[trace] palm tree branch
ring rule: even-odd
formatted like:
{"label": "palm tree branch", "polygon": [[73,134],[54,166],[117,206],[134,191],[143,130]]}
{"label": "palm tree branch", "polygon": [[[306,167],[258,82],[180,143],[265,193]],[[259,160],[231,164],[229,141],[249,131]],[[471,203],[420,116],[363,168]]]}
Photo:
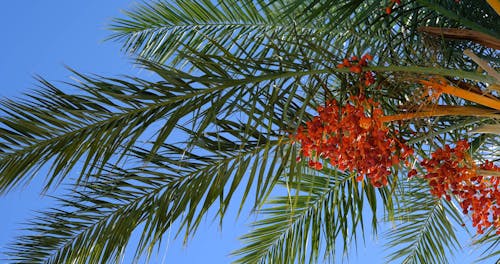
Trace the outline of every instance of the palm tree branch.
{"label": "palm tree branch", "polygon": [[[227,141],[233,145],[224,144],[214,149],[212,144],[197,145],[217,155],[212,157],[199,155],[171,145],[163,145],[159,153],[150,160],[154,165],[123,170],[115,168],[109,171],[109,175],[100,175],[95,182],[88,182],[82,186],[83,192],[78,192],[69,199],[62,199],[63,206],[74,209],[69,211],[61,211],[56,208],[46,213],[32,224],[31,230],[41,234],[24,236],[12,247],[14,260],[21,261],[52,263],[67,262],[72,259],[79,262],[107,259],[114,257],[116,262],[133,230],[142,223],[146,223],[137,252],[137,256],[146,249],[150,254],[153,247],[170,226],[175,221],[188,209],[181,225],[186,227],[186,231],[190,234],[194,232],[202,217],[212,205],[231,178],[235,181],[240,181],[251,159],[256,159],[263,150],[276,146],[270,141],[264,139],[265,144],[246,140],[246,147],[237,147],[239,142]],[[132,153],[140,160],[145,160],[150,154],[149,150],[137,149]],[[67,236],[59,237],[60,227],[67,223]],[[46,241],[49,234],[53,234],[53,244],[47,245]],[[200,137],[198,142],[210,142],[209,138]],[[230,203],[227,197],[225,203],[221,204],[221,209]],[[74,221],[86,224],[73,227]],[[46,252],[43,255],[33,253],[40,251]],[[240,160],[247,160],[246,165],[242,164]],[[235,190],[229,190],[229,196]],[[210,174],[216,177],[205,177]],[[97,245],[108,245],[101,248]],[[218,210],[223,213],[225,209]]]}
{"label": "palm tree branch", "polygon": [[428,194],[428,187],[422,186],[421,182],[411,181],[401,186],[401,202],[395,216],[396,222],[392,229],[388,233],[386,247],[391,249],[392,253],[388,256],[388,260],[401,263],[448,263],[450,250],[460,248],[453,226],[448,218],[448,215],[459,221],[461,218],[459,210],[449,204],[447,205],[442,201],[436,199]]}
{"label": "palm tree branch", "polygon": [[[326,241],[325,254],[330,255],[335,249],[335,242],[340,234],[344,243],[344,252],[348,247],[349,241],[357,235],[354,234],[359,223],[363,229],[363,218],[359,213],[363,207],[363,201],[367,199],[372,210],[374,219],[376,212],[376,196],[371,196],[371,186],[364,182],[362,188],[354,179],[353,175],[326,169],[317,174],[309,174],[310,170],[301,162],[295,163],[291,161],[289,175],[284,175],[280,185],[287,188],[288,195],[267,200],[266,207],[260,211],[264,218],[258,220],[252,225],[255,229],[241,238],[246,245],[232,254],[240,256],[234,263],[297,263],[316,262],[319,256],[320,241]],[[387,206],[386,199],[383,203]]]}

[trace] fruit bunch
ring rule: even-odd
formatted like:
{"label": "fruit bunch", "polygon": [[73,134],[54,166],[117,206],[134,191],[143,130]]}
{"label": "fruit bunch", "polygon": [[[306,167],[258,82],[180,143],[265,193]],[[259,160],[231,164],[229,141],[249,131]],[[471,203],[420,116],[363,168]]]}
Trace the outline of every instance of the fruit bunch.
{"label": "fruit bunch", "polygon": [[342,63],[337,65],[337,68],[349,68],[351,72],[359,74],[362,74],[361,80],[364,85],[367,86],[372,85],[375,81],[375,79],[372,71],[364,71],[363,73],[363,67],[367,66],[369,61],[373,60],[373,58],[370,54],[366,54],[359,58],[357,56],[353,56],[349,59],[345,58],[346,59],[343,59]]}
{"label": "fruit bunch", "polygon": [[318,115],[304,125],[299,127],[297,133],[291,138],[296,142],[300,143],[302,156],[307,157],[309,166],[320,171],[326,161],[341,170],[347,170],[355,172],[359,175],[356,179],[360,182],[366,176],[374,187],[382,187],[388,184],[387,176],[391,174],[390,167],[406,160],[408,156],[412,154],[413,150],[390,135],[389,131],[383,124],[380,119],[383,115],[380,105],[376,102],[363,96],[350,96],[345,105],[341,105],[335,100],[327,101],[325,105],[317,108]]}
{"label": "fruit bunch", "polygon": [[[471,213],[473,226],[477,228],[477,232],[481,234],[485,228],[493,226],[497,229],[497,234],[500,234],[500,206],[498,203],[500,200],[500,177],[479,175],[477,170],[490,171],[500,171],[500,167],[487,160],[483,165],[477,166],[468,153],[470,146],[466,141],[459,141],[454,148],[446,145],[432,153],[430,159],[425,159],[419,164],[425,169],[426,173],[423,178],[427,180],[431,188],[431,194],[439,198],[444,197],[449,201],[452,194],[458,199],[464,214]],[[417,175],[417,170],[411,170],[408,176],[411,177]]]}

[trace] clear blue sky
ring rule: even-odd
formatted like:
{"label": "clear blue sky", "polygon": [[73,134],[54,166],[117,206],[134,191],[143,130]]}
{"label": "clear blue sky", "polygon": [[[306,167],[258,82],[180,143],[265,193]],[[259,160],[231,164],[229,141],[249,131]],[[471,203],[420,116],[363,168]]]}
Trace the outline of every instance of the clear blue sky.
{"label": "clear blue sky", "polygon": [[[0,22],[3,26],[0,44],[0,76],[1,80],[0,97],[19,97],[23,93],[36,88],[36,82],[32,77],[39,74],[50,81],[69,81],[70,74],[63,66],[69,66],[80,72],[111,76],[127,74],[148,78],[148,74],[133,67],[132,63],[120,50],[119,44],[111,42],[102,42],[110,33],[105,29],[113,17],[121,16],[120,10],[132,8],[134,1],[71,0],[72,1],[62,1],[19,0],[3,2]],[[234,215],[227,215],[223,231],[218,230],[217,223],[213,223],[211,217],[201,226],[196,236],[185,249],[179,241],[173,241],[173,234],[167,237],[167,241],[162,246],[167,250],[162,250],[157,258],[152,259],[151,263],[186,263],[229,263],[231,259],[227,256],[231,251],[239,248],[238,236],[247,232],[248,228],[245,217],[235,222]],[[43,172],[28,187],[11,193],[0,198],[0,212],[4,212],[0,220],[0,247],[3,247],[17,235],[25,222],[35,215],[34,211],[42,209],[54,204],[49,198],[40,196],[39,192],[44,177]],[[361,246],[358,250],[359,257],[352,257],[350,263],[383,263],[382,257],[385,255],[380,246],[383,242],[367,241],[367,248]],[[470,259],[458,257],[461,261],[456,263],[469,263]],[[128,254],[123,263],[130,263]],[[465,249],[464,256],[468,255],[469,251]],[[0,259],[4,257],[0,253]]]}

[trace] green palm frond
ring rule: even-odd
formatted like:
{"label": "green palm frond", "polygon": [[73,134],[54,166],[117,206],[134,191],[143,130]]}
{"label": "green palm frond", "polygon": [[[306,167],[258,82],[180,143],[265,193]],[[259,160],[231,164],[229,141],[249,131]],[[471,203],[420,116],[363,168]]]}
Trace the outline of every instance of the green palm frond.
{"label": "green palm frond", "polygon": [[159,98],[171,98],[174,94],[158,90],[148,90],[143,83],[133,84],[125,81],[115,80],[95,80],[79,75],[85,81],[76,85],[80,90],[82,95],[69,95],[44,80],[40,80],[43,90],[30,95],[28,100],[17,102],[6,100],[1,103],[2,118],[0,120],[2,124],[0,164],[0,169],[2,176],[0,183],[0,190],[4,192],[32,175],[50,160],[53,177],[49,177],[48,186],[54,181],[56,175],[66,175],[75,165],[77,161],[84,160],[83,172],[88,171],[92,168],[99,168],[119,151],[120,147],[129,148],[145,129],[157,119],[175,107],[174,102],[160,102]]}
{"label": "green palm frond", "polygon": [[[402,7],[398,8],[397,17],[386,16],[383,9],[389,2],[360,0],[346,1],[332,0],[328,1],[272,1],[268,3],[257,1],[237,1],[233,2],[221,1],[180,1],[168,2],[162,1],[140,5],[133,10],[125,13],[126,18],[116,19],[111,29],[115,32],[110,38],[122,41],[125,50],[144,58],[160,62],[179,63],[183,62],[183,51],[193,49],[206,54],[214,54],[217,46],[223,46],[238,58],[261,57],[270,52],[268,43],[281,40],[280,51],[298,52],[290,43],[297,38],[314,40],[311,42],[325,48],[332,47],[336,49],[333,55],[341,58],[351,54],[359,54],[368,50],[389,62],[400,64],[428,63],[437,61],[425,45],[417,28],[424,26],[457,27],[465,26],[497,37],[499,33],[487,28],[499,28],[497,16],[484,1],[465,1],[459,4],[451,0],[426,0],[405,2]],[[442,65],[460,61],[462,52],[452,48],[438,61]],[[473,44],[466,47],[477,49]],[[486,17],[478,22],[477,17]]]}
{"label": "green palm frond", "polygon": [[125,13],[127,18],[115,20],[110,29],[115,32],[110,38],[122,40],[126,51],[139,55],[139,57],[161,62],[173,59],[174,63],[178,62],[178,53],[188,49],[204,50],[208,54],[216,47],[208,44],[213,41],[229,50],[235,47],[243,46],[246,51],[242,56],[250,56],[258,51],[260,45],[264,40],[265,35],[276,35],[284,30],[290,31],[292,27],[291,20],[280,21],[275,18],[281,9],[273,5],[268,5],[264,3],[259,4],[254,1],[220,1],[216,4],[212,1],[205,0],[201,1],[175,1],[171,2],[161,1],[137,6],[134,10]]}
{"label": "green palm frond", "polygon": [[483,246],[484,249],[480,258],[479,261],[484,260],[493,261],[497,260],[496,261],[497,264],[500,259],[500,241],[498,238],[498,234],[496,234],[495,230],[491,229],[490,229],[483,235],[477,238],[473,243],[474,246],[478,247]]}
{"label": "green palm frond", "polygon": [[[152,4],[139,5],[136,9],[126,13],[126,18],[116,19],[111,29],[115,32],[110,38],[122,41],[125,50],[143,58],[163,63],[167,62],[176,64],[182,62],[182,53],[187,49],[193,49],[206,54],[214,54],[217,46],[221,46],[231,51],[234,56],[240,58],[256,58],[263,57],[271,52],[271,43],[278,41],[281,44],[275,46],[281,51],[292,53],[299,52],[292,43],[294,39],[299,38],[304,40],[311,39],[315,45],[336,49],[335,56],[341,51],[340,58],[350,53],[359,53],[369,50],[378,50],[380,45],[373,45],[374,42],[366,37],[364,30],[353,28],[354,24],[343,20],[364,1],[335,1],[331,9],[325,9],[329,16],[316,16],[314,21],[304,21],[305,11],[299,8],[294,8],[294,4],[303,7],[303,1],[272,1],[268,3],[257,1],[236,1],[232,2],[220,1],[216,4],[211,1],[175,1],[171,3],[163,1],[159,1]],[[373,7],[381,4],[377,1],[371,1],[368,7],[363,3],[365,15],[373,14]],[[374,40],[380,41],[381,32],[390,33],[390,27],[375,27],[379,34]],[[349,47],[343,47],[345,43],[350,43]]]}
{"label": "green palm frond", "polygon": [[[185,239],[194,232],[205,214],[217,201],[219,205],[217,212],[222,218],[230,202],[235,189],[244,178],[248,177],[246,196],[253,185],[264,192],[263,188],[270,188],[272,184],[262,185],[267,181],[261,179],[272,179],[273,172],[279,172],[286,164],[280,159],[289,160],[290,152],[280,147],[277,142],[256,130],[247,128],[247,134],[243,133],[235,123],[221,121],[218,128],[213,132],[207,132],[207,136],[197,136],[195,141],[173,144],[163,144],[159,149],[157,155],[152,156],[149,149],[134,148],[127,158],[127,164],[141,163],[145,165],[134,167],[118,168],[113,166],[105,167],[104,172],[95,177],[96,179],[83,184],[69,196],[59,200],[62,205],[52,209],[37,217],[27,229],[30,233],[17,239],[10,248],[10,260],[16,263],[118,263],[134,230],[138,230],[141,238],[136,252],[136,258],[146,252],[149,257],[155,245],[159,245],[162,237],[175,222],[180,223],[178,234],[185,228]],[[277,159],[273,164],[259,163],[260,159],[264,160]],[[192,152],[179,146],[188,145]],[[252,175],[246,175],[246,171],[251,169]],[[192,135],[197,134],[192,131],[185,131]]]}
{"label": "green palm frond", "polygon": [[[29,176],[50,160],[52,165],[47,187],[59,176],[64,177],[80,159],[84,161],[82,176],[98,170],[116,154],[120,158],[139,139],[146,129],[157,121],[168,117],[158,135],[157,146],[167,137],[177,121],[187,114],[211,102],[206,95],[211,92],[204,92],[186,83],[182,85],[163,82],[157,83],[136,79],[129,82],[116,79],[94,78],[78,75],[83,81],[74,85],[82,94],[71,95],[66,94],[48,82],[41,80],[44,89],[23,102],[3,101],[2,108],[4,115],[1,119],[2,127],[2,151],[0,155],[0,170],[2,174],[0,190],[4,192]],[[26,127],[30,128],[27,132]]]}
{"label": "green palm frond", "polygon": [[[269,199],[264,207],[260,212],[262,219],[258,220],[253,224],[254,230],[241,238],[246,245],[232,254],[240,256],[236,263],[316,263],[322,252],[327,259],[333,257],[336,247],[336,242],[342,241],[344,254],[347,254],[349,247],[353,241],[357,241],[357,229],[364,230],[364,221],[363,214],[372,211],[372,231],[377,232],[377,204],[382,202],[382,207],[387,212],[392,211],[392,204],[390,190],[385,188],[376,189],[366,182],[358,182],[354,180],[356,174],[343,173],[329,169],[325,169],[319,173],[309,174],[313,171],[300,163],[291,165],[292,169],[303,172],[292,177],[288,175],[284,176],[281,185],[289,195]],[[363,210],[367,202],[369,207],[368,211]],[[376,195],[377,191],[381,195]]]}
{"label": "green palm frond", "polygon": [[[309,72],[261,72],[255,76],[222,72],[218,65],[204,61],[198,75],[194,75],[145,62],[150,69],[161,77],[162,81],[154,82],[133,78],[129,81],[99,77],[93,78],[75,73],[81,79],[81,83],[71,84],[80,92],[73,95],[66,94],[48,82],[40,80],[44,88],[23,102],[3,101],[1,108],[3,115],[0,120],[2,125],[0,161],[0,171],[2,175],[0,189],[3,192],[30,178],[39,168],[50,161],[52,164],[47,186],[62,179],[80,160],[84,161],[82,176],[86,176],[101,169],[112,157],[120,159],[139,140],[144,141],[144,133],[150,126],[159,125],[160,129],[155,133],[155,143],[151,150],[153,154],[171,133],[177,123],[184,120],[197,128],[198,134],[219,116],[227,116],[244,109],[246,105],[254,105],[253,111],[262,105],[270,114],[276,105],[285,105],[283,114],[289,114],[290,104],[302,100],[297,88],[289,90],[274,88],[274,94],[271,98],[268,85],[284,83],[291,87],[298,84],[295,76],[307,75]],[[262,122],[250,112],[249,123],[256,121]],[[265,130],[277,129],[275,126]],[[247,87],[253,89],[241,89]]]}
{"label": "green palm frond", "polygon": [[396,221],[387,236],[388,241],[386,246],[391,252],[387,259],[391,262],[398,263],[449,263],[453,250],[460,250],[460,244],[457,239],[451,218],[457,223],[462,223],[460,210],[456,208],[450,203],[437,199],[429,195],[429,189],[424,182],[413,180],[400,184],[401,193],[398,195],[400,201],[394,217]]}
{"label": "green palm frond", "polygon": [[31,234],[20,237],[10,246],[9,259],[12,263],[94,263],[111,261],[117,263],[127,244],[132,233],[139,223],[143,222],[147,219],[162,219],[166,217],[159,207],[163,204],[167,204],[170,195],[165,190],[165,186],[178,182],[178,177],[159,172],[154,167],[142,168],[123,170],[114,169],[113,173],[102,173],[97,181],[81,185],[85,190],[76,191],[64,199],[59,199],[60,206],[52,209],[38,216],[35,220],[31,221],[27,230]]}

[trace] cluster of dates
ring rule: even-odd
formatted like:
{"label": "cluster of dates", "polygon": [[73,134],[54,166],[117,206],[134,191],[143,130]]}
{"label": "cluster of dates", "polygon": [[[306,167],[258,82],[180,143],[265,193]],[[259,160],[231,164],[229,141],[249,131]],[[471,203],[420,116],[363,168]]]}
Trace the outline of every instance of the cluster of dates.
{"label": "cluster of dates", "polygon": [[319,170],[323,167],[323,162],[328,162],[339,169],[352,171],[358,174],[357,180],[361,181],[365,175],[375,187],[387,186],[388,182],[387,176],[391,174],[390,168],[404,160],[413,153],[413,150],[390,135],[388,130],[379,119],[383,116],[382,110],[377,102],[360,96],[351,96],[345,105],[341,105],[335,100],[328,101],[325,106],[320,106],[317,110],[319,115],[315,117],[304,126],[299,127],[293,139],[301,145],[301,154],[309,159],[309,166]]}
{"label": "cluster of dates", "polygon": [[[330,164],[340,170],[348,170],[357,174],[356,181],[361,181],[366,177],[374,187],[382,187],[388,185],[388,177],[391,173],[391,167],[397,166],[403,162],[409,166],[408,159],[413,153],[413,149],[396,138],[397,130],[391,132],[383,123],[384,117],[381,105],[370,98],[366,98],[363,93],[363,85],[367,87],[375,82],[374,73],[363,69],[373,57],[368,54],[359,58],[355,56],[344,59],[338,68],[349,68],[350,72],[358,74],[361,89],[358,96],[351,95],[343,105],[335,100],[328,100],[324,105],[317,108],[318,115],[314,117],[303,126],[299,126],[297,132],[292,137],[293,142],[300,144],[302,154],[297,159],[306,158],[309,166],[317,170],[322,170],[325,164]],[[500,235],[500,177],[482,175],[477,171],[500,171],[499,167],[488,161],[477,167],[468,153],[470,146],[466,141],[458,141],[453,149],[448,145],[436,150],[429,159],[422,160],[420,164],[425,172],[422,177],[428,182],[432,195],[439,198],[443,197],[450,200],[452,195],[457,198],[464,214],[470,214],[478,233],[483,233],[485,228],[494,227]],[[409,172],[409,178],[415,177],[419,173],[414,169]],[[398,0],[393,4],[400,4]]]}
{"label": "cluster of dates", "polygon": [[[444,197],[449,201],[452,195],[458,199],[464,214],[470,213],[472,218],[473,226],[477,228],[477,232],[481,234],[485,228],[493,226],[497,229],[497,234],[500,234],[500,192],[500,177],[479,175],[477,170],[490,171],[500,171],[500,167],[496,166],[491,162],[487,160],[481,166],[476,166],[468,153],[470,147],[468,143],[462,140],[456,143],[456,146],[452,149],[448,144],[432,153],[431,158],[423,160],[420,164],[425,170],[426,174],[422,177],[427,180],[431,188],[431,194],[439,198]],[[416,170],[411,170],[408,175],[410,178],[418,174]]]}
{"label": "cluster of dates", "polygon": [[373,58],[370,54],[366,54],[360,57],[359,59],[357,56],[353,56],[349,59],[345,58],[346,59],[343,59],[342,63],[337,65],[337,68],[349,68],[350,71],[354,73],[361,74],[361,76],[360,80],[365,86],[369,86],[375,82],[375,78],[373,72],[369,71],[365,71],[363,74],[363,67],[368,65],[369,60],[370,61],[374,59]]}

